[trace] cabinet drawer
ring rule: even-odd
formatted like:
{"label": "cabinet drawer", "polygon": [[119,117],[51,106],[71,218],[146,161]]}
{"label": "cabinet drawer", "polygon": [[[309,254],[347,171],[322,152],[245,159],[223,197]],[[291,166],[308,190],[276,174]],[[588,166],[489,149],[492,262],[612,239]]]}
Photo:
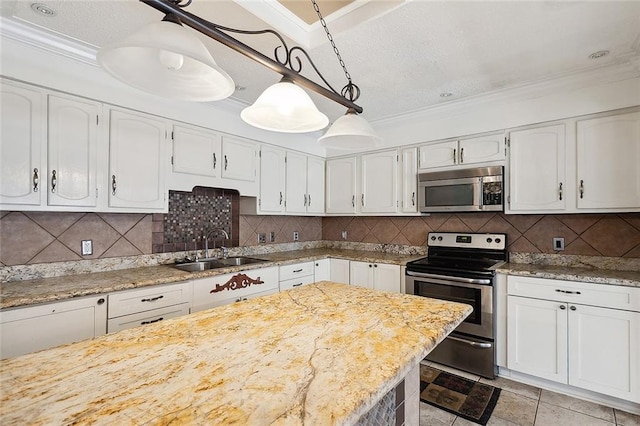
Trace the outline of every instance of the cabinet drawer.
{"label": "cabinet drawer", "polygon": [[508,295],[512,295],[557,301],[568,302],[640,312],[640,288],[611,285],[558,280],[539,278],[512,276],[507,276]]}
{"label": "cabinet drawer", "polygon": [[107,320],[107,332],[111,333],[139,326],[157,322],[189,314],[189,303],[183,303],[179,305],[171,306],[133,314]]}
{"label": "cabinet drawer", "polygon": [[109,295],[108,312],[108,318],[113,318],[179,304],[189,302],[190,298],[190,282],[167,285],[147,287],[139,289],[114,293]]}
{"label": "cabinet drawer", "polygon": [[314,275],[308,275],[304,276],[298,277],[292,279],[286,280],[281,280],[279,286],[281,291],[301,286],[302,285],[309,284],[315,282]]}
{"label": "cabinet drawer", "polygon": [[213,308],[234,303],[241,303],[241,302],[259,297],[273,294],[278,293],[278,289],[276,288],[264,291],[253,293],[243,296],[236,296],[228,298],[223,298],[215,299],[192,305],[191,313],[198,312],[204,310]]}
{"label": "cabinet drawer", "polygon": [[193,281],[193,306],[204,306],[208,307],[219,306],[223,300],[233,300],[246,297],[256,293],[272,290],[278,291],[278,266],[273,267],[250,270],[201,279]]}
{"label": "cabinet drawer", "polygon": [[287,280],[308,275],[314,275],[314,261],[299,263],[295,264],[280,266],[279,273],[280,271],[280,280]]}

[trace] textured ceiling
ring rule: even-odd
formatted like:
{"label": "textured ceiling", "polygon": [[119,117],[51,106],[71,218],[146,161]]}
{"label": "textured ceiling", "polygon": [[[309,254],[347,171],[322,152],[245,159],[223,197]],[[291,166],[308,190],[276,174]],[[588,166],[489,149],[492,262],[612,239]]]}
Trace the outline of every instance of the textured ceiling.
{"label": "textured ceiling", "polygon": [[[364,116],[371,121],[428,108],[432,106],[593,69],[628,62],[640,66],[640,1],[593,1],[577,2],[555,1],[418,1],[378,0],[370,3],[375,7],[390,6],[377,15],[367,12],[357,22],[352,14],[334,21],[327,17],[328,28],[336,27],[334,38],[353,80],[363,91],[358,103],[364,108]],[[3,1],[0,10],[3,16],[29,23],[95,46],[100,46],[119,39],[161,16],[157,11],[135,0],[104,1],[100,0],[39,0],[58,11],[54,18],[39,16],[30,9],[30,1]],[[251,104],[267,86],[280,80],[278,75],[203,36],[204,40],[219,64],[230,74],[238,86],[246,88],[235,92],[233,98]],[[269,25],[231,0],[194,0],[187,10],[215,23],[243,29],[262,29]],[[325,42],[307,50],[330,83],[338,90],[347,82],[329,43]],[[271,57],[276,46],[274,37],[264,36],[236,36]],[[319,108],[333,120],[344,114],[344,108],[316,95],[312,95]],[[597,60],[588,59],[589,53],[608,49],[611,54]],[[311,67],[305,64],[303,72],[316,82]],[[439,95],[445,92],[453,94],[445,99]]]}

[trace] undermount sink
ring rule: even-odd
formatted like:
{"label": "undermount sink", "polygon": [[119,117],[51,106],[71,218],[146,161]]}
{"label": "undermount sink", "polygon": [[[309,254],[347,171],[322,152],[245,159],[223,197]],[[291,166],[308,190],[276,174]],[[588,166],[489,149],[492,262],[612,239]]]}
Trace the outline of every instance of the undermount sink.
{"label": "undermount sink", "polygon": [[196,272],[232,266],[238,266],[248,264],[267,262],[266,260],[247,257],[241,257],[232,257],[220,259],[209,259],[192,262],[172,265],[176,268],[188,272]]}

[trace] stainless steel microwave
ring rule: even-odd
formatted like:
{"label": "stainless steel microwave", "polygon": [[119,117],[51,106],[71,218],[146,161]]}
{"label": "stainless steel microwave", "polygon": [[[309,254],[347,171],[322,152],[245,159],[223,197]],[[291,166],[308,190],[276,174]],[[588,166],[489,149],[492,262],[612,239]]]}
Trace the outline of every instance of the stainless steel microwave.
{"label": "stainless steel microwave", "polygon": [[503,192],[503,166],[494,166],[492,167],[470,168],[446,171],[422,173],[418,174],[418,194],[419,208],[421,213],[442,212],[502,211],[504,207]]}

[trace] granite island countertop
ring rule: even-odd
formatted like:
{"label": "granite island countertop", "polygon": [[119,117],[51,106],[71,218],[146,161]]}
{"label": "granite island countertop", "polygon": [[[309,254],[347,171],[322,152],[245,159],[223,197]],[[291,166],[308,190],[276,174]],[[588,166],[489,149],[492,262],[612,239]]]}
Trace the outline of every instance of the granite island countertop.
{"label": "granite island countertop", "polygon": [[59,347],[0,361],[2,424],[248,424],[319,425],[352,424],[390,390],[471,312],[471,306],[403,294],[382,292],[343,284],[321,282],[275,294]]}
{"label": "granite island countertop", "polygon": [[185,272],[168,265],[150,266],[99,272],[5,282],[0,284],[0,309],[57,301],[71,298],[110,293],[111,292],[209,277],[229,273],[273,266],[317,260],[330,257],[342,259],[403,265],[408,261],[425,256],[395,254],[371,251],[320,248],[260,254],[248,254],[247,256],[267,260],[261,263],[213,269],[199,272]]}

